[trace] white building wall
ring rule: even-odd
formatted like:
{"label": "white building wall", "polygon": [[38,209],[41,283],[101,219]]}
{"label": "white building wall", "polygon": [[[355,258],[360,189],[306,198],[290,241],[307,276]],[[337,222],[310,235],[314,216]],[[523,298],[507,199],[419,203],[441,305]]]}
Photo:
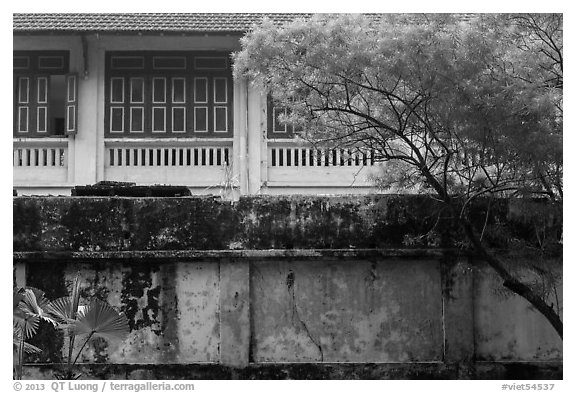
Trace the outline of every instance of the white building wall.
{"label": "white building wall", "polygon": [[[286,194],[290,193],[317,194],[364,193],[372,191],[366,176],[370,170],[363,170],[361,176],[357,176],[358,167],[319,167],[271,166],[270,149],[280,143],[288,148],[295,146],[292,141],[268,141],[266,96],[244,81],[235,81],[233,95],[234,130],[232,138],[189,138],[183,139],[163,138],[159,147],[166,147],[172,142],[174,146],[220,148],[227,143],[231,146],[231,171],[223,168],[143,167],[108,167],[110,146],[119,146],[127,142],[126,138],[115,140],[104,138],[105,90],[105,56],[107,51],[134,50],[219,50],[232,52],[240,49],[239,36],[222,35],[218,36],[198,35],[189,36],[167,35],[152,36],[146,35],[92,34],[88,35],[14,36],[14,50],[70,50],[70,71],[79,74],[78,134],[61,140],[68,148],[68,165],[63,180],[62,169],[58,176],[42,172],[37,168],[28,168],[28,172],[22,171],[15,177],[14,186],[21,194],[57,194],[68,195],[72,186],[92,184],[102,180],[135,181],[139,184],[162,184],[187,185],[195,194],[219,194],[235,198],[240,194]],[[150,137],[139,140],[133,139],[129,147],[142,148],[155,141]],[[224,190],[222,185],[234,187],[234,191]],[[34,143],[42,143],[36,139]]]}

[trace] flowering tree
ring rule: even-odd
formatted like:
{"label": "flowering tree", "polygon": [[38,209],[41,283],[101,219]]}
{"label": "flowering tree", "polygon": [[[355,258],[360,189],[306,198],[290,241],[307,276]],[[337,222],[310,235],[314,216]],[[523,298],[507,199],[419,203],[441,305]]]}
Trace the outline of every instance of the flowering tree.
{"label": "flowering tree", "polygon": [[557,311],[535,291],[512,274],[504,262],[492,254],[483,242],[480,231],[468,216],[470,203],[480,196],[514,197],[536,196],[562,203],[562,16],[545,15],[509,15],[479,16],[463,21],[447,16],[404,16],[318,15],[280,27],[266,20],[242,39],[242,50],[235,55],[235,77],[247,79],[269,93],[276,102],[289,109],[283,121],[294,124],[301,137],[314,142],[350,148],[370,148],[376,152],[375,158],[393,168],[375,180],[382,188],[394,186],[429,194],[440,200],[456,219],[472,247],[502,278],[503,285],[527,300],[548,319],[561,337],[562,322]]}

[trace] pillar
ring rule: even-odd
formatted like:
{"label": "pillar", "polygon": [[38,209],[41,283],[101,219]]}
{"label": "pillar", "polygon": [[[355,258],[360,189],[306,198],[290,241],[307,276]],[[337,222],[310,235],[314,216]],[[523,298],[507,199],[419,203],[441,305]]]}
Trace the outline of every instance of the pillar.
{"label": "pillar", "polygon": [[103,122],[100,109],[103,104],[100,94],[103,89],[98,85],[103,84],[103,59],[100,59],[100,53],[97,46],[97,38],[89,35],[86,39],[86,45],[74,55],[78,59],[74,70],[78,73],[80,82],[78,86],[78,132],[74,137],[74,147],[70,158],[73,160],[73,183],[77,185],[94,184],[97,180],[97,173],[103,171],[97,167],[104,165],[98,155],[98,151],[104,146],[99,146],[103,141]]}

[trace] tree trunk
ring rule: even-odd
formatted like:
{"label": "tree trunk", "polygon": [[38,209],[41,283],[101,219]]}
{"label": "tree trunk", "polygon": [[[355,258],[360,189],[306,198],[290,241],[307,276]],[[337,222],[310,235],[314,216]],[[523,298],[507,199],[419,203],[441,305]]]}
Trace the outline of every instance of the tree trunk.
{"label": "tree trunk", "polygon": [[489,253],[485,246],[481,242],[472,225],[468,219],[461,218],[460,222],[464,229],[468,238],[472,243],[476,252],[492,267],[503,280],[503,286],[522,297],[532,304],[550,323],[554,328],[560,337],[563,338],[563,323],[558,313],[529,287],[517,279],[510,273],[499,259]]}
{"label": "tree trunk", "polygon": [[497,273],[503,280],[503,286],[527,300],[531,304],[547,319],[556,331],[562,340],[563,338],[563,324],[558,313],[540,297],[529,287],[514,277],[500,260],[488,252],[487,248],[483,245],[472,224],[469,220],[461,215],[454,202],[440,182],[433,176],[424,164],[420,168],[421,173],[429,182],[436,191],[438,195],[452,212],[453,216],[457,218],[478,255],[488,263]]}

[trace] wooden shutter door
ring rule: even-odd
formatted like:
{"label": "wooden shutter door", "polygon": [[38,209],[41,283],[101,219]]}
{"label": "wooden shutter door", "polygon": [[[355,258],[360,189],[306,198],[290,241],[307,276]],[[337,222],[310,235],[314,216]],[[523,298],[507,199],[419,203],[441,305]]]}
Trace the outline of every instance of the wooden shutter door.
{"label": "wooden shutter door", "polygon": [[66,74],[66,100],[65,104],[66,108],[65,119],[65,129],[67,134],[72,135],[76,134],[78,130],[78,73]]}

